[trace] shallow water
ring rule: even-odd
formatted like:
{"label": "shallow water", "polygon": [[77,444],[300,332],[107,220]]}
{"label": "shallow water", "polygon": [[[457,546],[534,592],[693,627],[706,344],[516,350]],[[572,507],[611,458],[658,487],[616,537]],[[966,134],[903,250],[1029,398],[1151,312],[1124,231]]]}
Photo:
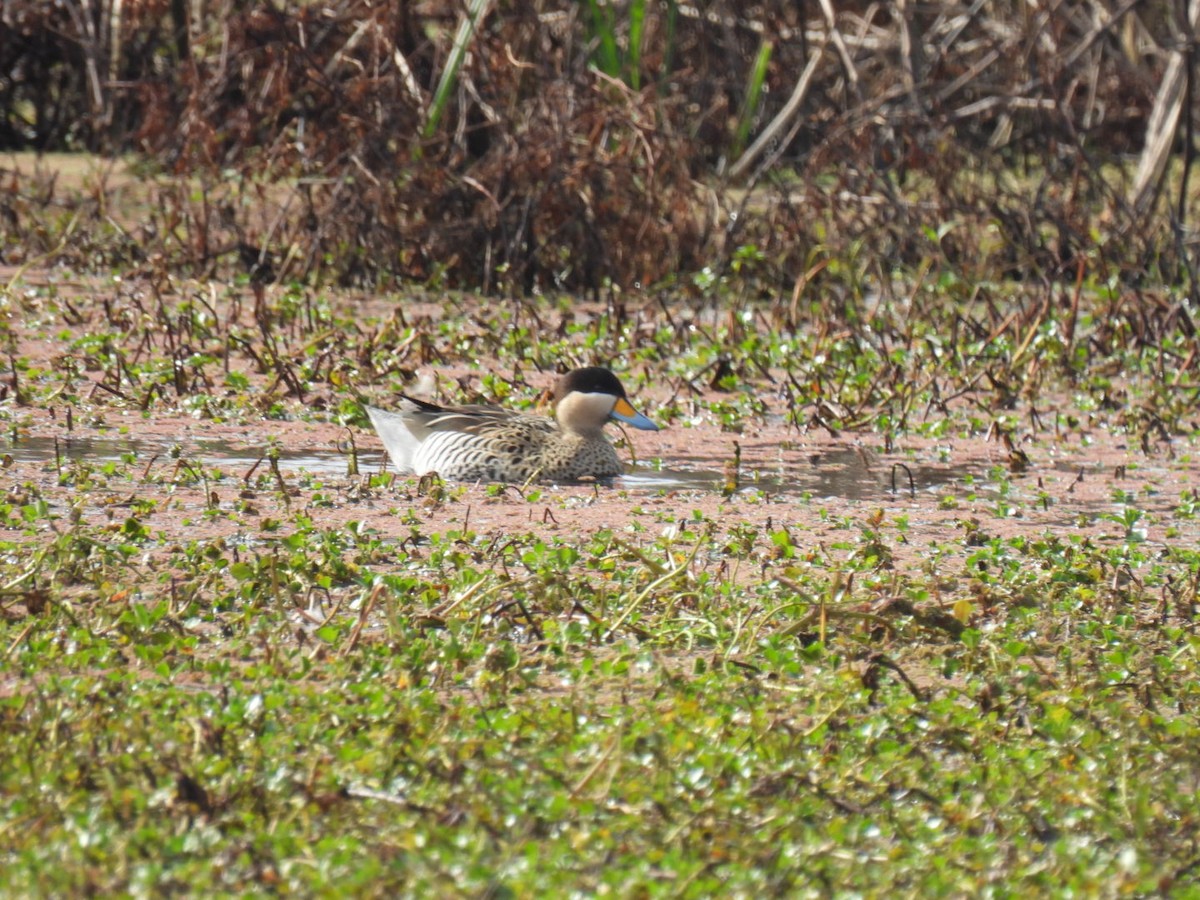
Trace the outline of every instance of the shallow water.
{"label": "shallow water", "polygon": [[[736,491],[871,501],[892,497],[973,490],[987,494],[994,489],[987,474],[994,463],[984,460],[953,465],[910,460],[894,464],[859,449],[831,449],[762,471],[743,465]],[[184,442],[116,437],[27,438],[0,440],[0,454],[18,462],[63,466],[79,460],[98,464],[126,461],[143,466],[180,459],[241,474],[268,463],[264,450],[232,441],[191,439]],[[681,491],[722,492],[727,489],[725,475],[717,460],[699,456],[673,459],[670,469],[635,465],[612,483],[622,490],[651,493]],[[279,468],[333,477],[350,475],[351,455],[336,448],[294,450],[278,449]],[[387,459],[381,451],[358,451],[359,473],[368,474],[383,471]],[[1054,469],[1082,469],[1078,463],[1059,462]]]}
{"label": "shallow water", "polygon": [[[968,475],[980,478],[985,470],[981,465],[946,466],[929,466],[911,461],[899,464],[868,460],[868,456],[855,449],[827,451],[793,465],[777,466],[767,473],[744,467],[738,476],[737,491],[757,491],[768,494],[801,494],[819,498],[835,497],[854,500],[869,500],[895,494],[909,495],[933,491],[963,483]],[[704,459],[672,460],[682,467],[658,469],[635,466],[617,481],[621,487],[633,490],[660,491],[695,490],[720,492],[728,489],[723,471],[704,467]]]}
{"label": "shallow water", "polygon": [[[0,455],[10,456],[14,461],[62,465],[77,461],[85,461],[97,464],[129,460],[132,465],[148,465],[155,457],[159,463],[181,458],[207,466],[217,466],[228,469],[248,468],[267,463],[266,451],[221,440],[192,440],[182,443],[167,440],[87,437],[53,438],[0,439]],[[348,475],[350,456],[335,449],[326,450],[312,449],[296,451],[279,448],[278,461],[282,469],[340,476]],[[358,453],[360,471],[371,471],[382,462],[382,453]]]}

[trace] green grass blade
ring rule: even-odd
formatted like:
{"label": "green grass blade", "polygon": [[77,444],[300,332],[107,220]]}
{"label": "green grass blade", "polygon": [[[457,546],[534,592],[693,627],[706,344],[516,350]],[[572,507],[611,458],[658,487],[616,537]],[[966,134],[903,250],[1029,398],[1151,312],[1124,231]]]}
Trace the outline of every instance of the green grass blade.
{"label": "green grass blade", "polygon": [[663,52],[663,60],[658,80],[660,94],[664,91],[669,82],[668,77],[673,70],[673,66],[675,50],[676,30],[678,7],[676,0],[667,0],[666,6],[665,45]]}
{"label": "green grass blade", "polygon": [[437,87],[422,134],[423,138],[428,138],[435,132],[457,82],[457,77],[478,23],[485,16],[493,0],[470,0],[467,14],[460,22],[455,36],[453,45]]}
{"label": "green grass blade", "polygon": [[588,0],[592,29],[591,40],[595,42],[596,48],[593,54],[593,63],[605,74],[614,78],[621,78],[621,65],[616,36],[615,13],[609,4],[602,4],[595,0]]}
{"label": "green grass blade", "polygon": [[629,42],[627,62],[628,83],[635,91],[640,88],[641,53],[645,18],[645,0],[634,0],[630,7],[630,19]]}
{"label": "green grass blade", "polygon": [[771,41],[764,39],[759,49],[747,88],[735,135],[733,148],[731,156],[735,158],[740,155],[746,144],[752,126],[760,105],[764,85],[773,49]]}

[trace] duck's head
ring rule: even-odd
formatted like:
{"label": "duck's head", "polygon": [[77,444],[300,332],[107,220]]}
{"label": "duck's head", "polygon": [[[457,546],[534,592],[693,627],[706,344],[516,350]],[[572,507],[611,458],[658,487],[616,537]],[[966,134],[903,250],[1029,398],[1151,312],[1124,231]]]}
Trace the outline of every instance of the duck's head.
{"label": "duck's head", "polygon": [[612,372],[602,367],[586,367],[572,370],[559,378],[554,391],[556,418],[563,430],[579,433],[598,433],[609,419],[617,420],[644,430],[658,430],[658,426],[632,407],[620,382]]}

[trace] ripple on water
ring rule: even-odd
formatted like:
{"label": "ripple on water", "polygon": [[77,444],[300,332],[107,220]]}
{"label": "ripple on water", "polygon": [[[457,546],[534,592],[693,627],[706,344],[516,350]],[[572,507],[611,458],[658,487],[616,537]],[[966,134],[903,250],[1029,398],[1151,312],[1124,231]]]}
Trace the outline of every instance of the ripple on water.
{"label": "ripple on water", "polygon": [[[895,463],[856,448],[833,448],[759,469],[744,464],[738,484],[738,491],[883,502],[890,497],[975,493],[985,496],[997,494],[1001,486],[990,478],[994,460],[977,460],[955,465],[911,459]],[[245,471],[265,462],[266,449],[228,440],[189,438],[181,443],[164,438],[74,437],[28,437],[0,440],[0,452],[18,462],[62,464],[77,460],[98,463],[120,461],[132,456],[136,465],[147,465],[157,456],[161,464],[179,456],[200,464]],[[681,491],[722,492],[726,487],[724,467],[719,459],[696,456],[671,459],[672,467],[633,466],[612,484],[626,491],[651,493]],[[278,450],[278,462],[282,469],[343,478],[349,474],[350,453],[334,447],[326,449]],[[381,451],[358,451],[359,472],[368,473],[383,471],[387,459]],[[1079,462],[1057,462],[1054,469],[1081,469]]]}

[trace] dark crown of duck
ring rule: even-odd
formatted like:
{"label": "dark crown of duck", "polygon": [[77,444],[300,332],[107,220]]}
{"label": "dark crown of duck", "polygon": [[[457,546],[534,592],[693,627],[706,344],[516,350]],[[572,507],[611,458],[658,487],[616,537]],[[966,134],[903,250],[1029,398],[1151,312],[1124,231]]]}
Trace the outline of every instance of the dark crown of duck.
{"label": "dark crown of duck", "polygon": [[557,380],[554,391],[554,399],[556,404],[572,392],[605,394],[624,399],[628,399],[625,390],[615,375],[606,368],[594,366],[574,369]]}

